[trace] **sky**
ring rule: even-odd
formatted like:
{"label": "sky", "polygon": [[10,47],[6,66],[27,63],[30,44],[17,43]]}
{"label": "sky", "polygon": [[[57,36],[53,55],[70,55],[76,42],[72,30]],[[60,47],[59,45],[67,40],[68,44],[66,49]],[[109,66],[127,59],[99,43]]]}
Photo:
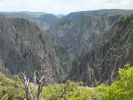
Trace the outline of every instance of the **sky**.
{"label": "sky", "polygon": [[133,9],[133,0],[0,0],[0,11],[26,11],[39,12],[43,12],[57,14],[67,14],[71,12],[82,11],[90,10],[107,9]]}

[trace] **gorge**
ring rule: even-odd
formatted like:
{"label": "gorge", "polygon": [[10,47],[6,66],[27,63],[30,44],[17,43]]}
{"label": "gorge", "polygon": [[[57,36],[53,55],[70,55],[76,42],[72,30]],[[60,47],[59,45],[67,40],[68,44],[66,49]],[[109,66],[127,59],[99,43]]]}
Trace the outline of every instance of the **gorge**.
{"label": "gorge", "polygon": [[117,72],[120,67],[124,69],[124,65],[128,63],[133,65],[133,10],[124,10],[112,9],[108,10],[103,10],[88,11],[74,12],[67,15],[64,15],[60,18],[56,15],[42,13],[24,12],[0,13],[0,71],[1,71],[7,74],[17,74],[25,71],[30,80],[33,81],[33,75],[35,71],[39,71],[39,75],[44,75],[48,78],[50,83],[62,83],[68,80],[72,80],[78,82],[83,81],[84,85],[91,86],[96,86],[102,83],[109,84],[118,79],[118,74]]}

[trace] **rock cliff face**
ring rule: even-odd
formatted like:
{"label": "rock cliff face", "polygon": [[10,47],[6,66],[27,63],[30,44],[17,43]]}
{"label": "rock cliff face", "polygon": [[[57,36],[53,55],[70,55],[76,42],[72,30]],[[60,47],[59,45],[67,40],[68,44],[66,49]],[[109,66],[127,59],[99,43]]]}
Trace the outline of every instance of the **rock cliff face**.
{"label": "rock cliff face", "polygon": [[[118,20],[123,14],[125,12],[121,13],[115,13],[120,11],[104,10],[103,11],[81,12],[72,13],[64,17],[56,24],[49,28],[48,33],[48,35],[52,37],[54,40],[56,47],[57,45],[56,49],[58,53],[58,56],[61,60],[61,64],[64,70],[64,73],[67,78],[70,79],[69,75],[71,68],[74,70],[73,67],[72,63],[76,60],[79,55],[80,57],[80,59],[86,55],[89,51],[91,51],[96,48],[98,44],[103,44],[102,41],[108,33],[110,29]],[[78,77],[76,74],[75,77]],[[78,74],[79,76],[82,74]],[[73,71],[72,73],[74,73]]]}
{"label": "rock cliff face", "polygon": [[[56,42],[62,46],[69,51],[77,55],[85,55],[87,50],[92,50],[93,46],[97,43],[98,38],[101,34],[105,34],[109,32],[108,31],[112,26],[121,16],[126,11],[108,10],[101,10],[101,11],[83,12],[78,12],[72,13],[64,17],[56,24],[50,28],[48,32],[49,34],[50,35],[55,38]],[[126,14],[128,12],[127,10]]]}
{"label": "rock cliff face", "polygon": [[133,63],[133,14],[132,16],[124,17],[119,20],[111,29],[106,37],[106,38],[103,44],[98,45],[90,51],[84,56],[81,55],[73,64],[73,67],[70,73],[70,77],[75,80],[82,81],[87,85],[93,86],[103,83],[109,84],[116,79],[118,79],[118,77],[117,72],[120,67],[124,68],[124,64],[129,63],[132,65]]}
{"label": "rock cliff face", "polygon": [[34,71],[38,71],[43,74],[46,74],[42,71],[47,70],[47,75],[51,75],[51,80],[56,79],[53,81],[58,81],[59,78],[61,74],[62,70],[61,71],[60,61],[56,55],[56,53],[52,46],[53,44],[50,38],[48,38],[48,37],[45,32],[44,32],[33,22],[28,21],[28,20],[16,18],[11,18],[3,16],[0,16],[0,67],[4,69],[5,68],[9,70],[10,72],[14,74],[25,71],[27,75],[28,75],[31,79]]}
{"label": "rock cliff face", "polygon": [[[69,56],[71,60],[66,60],[64,61],[68,64],[66,68],[69,69],[68,74],[67,72],[68,78],[66,79],[70,79],[78,81],[83,81],[86,85],[90,85],[92,86],[97,85],[104,82],[104,83],[108,83],[108,84],[116,78],[117,78],[117,71],[120,66],[123,66],[124,62],[122,61],[117,61],[119,57],[120,60],[120,55],[117,56],[115,52],[121,53],[123,49],[118,49],[119,48],[123,48],[124,44],[118,43],[120,42],[119,37],[114,36],[112,35],[116,35],[119,33],[117,29],[121,28],[120,27],[118,23],[122,21],[118,21],[122,16],[126,16],[131,13],[132,13],[132,11],[118,10],[102,10],[100,11],[80,12],[72,13],[68,15],[63,18],[56,24],[50,28],[48,32],[50,36],[54,37],[56,43],[66,50],[67,52],[64,56],[68,55]],[[115,51],[115,48],[112,52],[111,50],[115,44],[111,42],[114,37],[117,41],[118,50]],[[125,29],[119,29],[122,31],[127,30]],[[129,26],[131,29],[131,24]],[[126,34],[124,33],[123,32],[124,35],[121,36],[123,36]],[[124,40],[128,41],[127,39]]]}
{"label": "rock cliff face", "polygon": [[119,10],[102,10],[98,11],[94,11],[80,12],[72,13],[62,18],[55,23],[51,25],[45,25],[45,23],[41,23],[36,20],[29,21],[25,19],[17,18],[13,18],[2,16],[0,16],[0,70],[5,72],[9,71],[10,73],[15,74],[20,72],[25,71],[32,81],[32,76],[35,71],[37,71],[41,74],[46,75],[50,82],[63,82],[67,80],[83,81],[87,85],[93,86],[97,85],[101,83],[105,83],[109,84],[116,79],[118,79],[117,70],[118,72],[119,67],[123,67],[127,63],[133,64],[133,15],[126,17],[133,11]]}

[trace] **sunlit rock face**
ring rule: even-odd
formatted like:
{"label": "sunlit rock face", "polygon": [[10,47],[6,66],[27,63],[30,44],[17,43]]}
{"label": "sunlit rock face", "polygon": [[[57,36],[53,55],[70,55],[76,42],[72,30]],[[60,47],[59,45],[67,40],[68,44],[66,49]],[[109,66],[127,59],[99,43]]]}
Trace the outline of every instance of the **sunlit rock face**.
{"label": "sunlit rock face", "polygon": [[88,51],[85,56],[83,56],[81,55],[78,59],[74,61],[73,66],[76,66],[74,67],[73,67],[70,73],[70,78],[71,76],[73,80],[83,81],[86,85],[94,86],[97,85],[101,83],[109,84],[115,80],[118,79],[118,74],[117,72],[120,67],[124,68],[124,66],[126,63],[133,64],[133,25],[133,16],[127,16],[129,17],[124,17],[122,18],[117,22],[113,26],[110,30],[103,43],[99,45],[98,43],[95,48],[92,49],[92,51]]}
{"label": "sunlit rock face", "polygon": [[13,74],[17,74],[17,73],[25,71],[26,73],[30,78],[32,81],[32,76],[34,71],[38,71],[44,75],[43,70],[46,70],[50,73],[48,74],[52,74],[51,79],[51,80],[55,79],[54,81],[58,81],[61,71],[60,62],[59,64],[60,61],[56,55],[56,53],[52,45],[53,45],[51,39],[49,38],[48,37],[45,32],[40,29],[36,24],[36,23],[23,19],[19,18],[13,18],[2,16],[0,16],[0,62],[1,68],[6,68]]}

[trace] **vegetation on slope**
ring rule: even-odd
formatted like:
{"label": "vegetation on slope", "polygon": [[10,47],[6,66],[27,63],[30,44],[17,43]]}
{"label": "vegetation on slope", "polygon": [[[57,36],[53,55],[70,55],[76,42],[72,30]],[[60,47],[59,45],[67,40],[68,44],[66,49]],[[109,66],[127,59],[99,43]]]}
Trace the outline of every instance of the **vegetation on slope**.
{"label": "vegetation on slope", "polygon": [[17,85],[18,83],[21,87],[22,84],[20,80],[16,77],[16,79],[15,80],[8,78],[4,75],[1,73],[0,74],[0,100],[24,100],[25,94],[24,95],[24,90],[23,89],[18,87]]}
{"label": "vegetation on slope", "polygon": [[[132,100],[133,98],[133,66],[131,66],[128,64],[126,64],[124,69],[119,69],[119,80],[116,81],[111,84],[113,85],[107,86],[102,84],[102,85],[95,87],[92,88],[88,87],[82,86],[82,83],[73,82],[69,81],[64,84],[50,84],[44,87],[42,92],[42,96],[40,97],[44,98],[41,100]],[[0,100],[24,100],[25,96],[25,92],[24,91],[20,86],[23,86],[20,79],[19,78],[15,76],[16,77],[12,79],[7,77],[1,73],[0,74]],[[36,89],[34,89],[35,91],[36,91]]]}
{"label": "vegetation on slope", "polygon": [[99,85],[101,86],[96,87],[96,90],[100,97],[100,100],[132,100],[133,98],[133,94],[132,96],[133,92],[133,68],[132,68],[133,66],[131,66],[128,64],[127,64],[124,66],[128,69],[119,69],[119,76],[120,76],[118,81],[113,82],[111,86]]}
{"label": "vegetation on slope", "polygon": [[[118,74],[117,72],[120,67],[122,68],[126,63],[129,63],[133,65],[133,38],[132,40],[133,34],[133,15],[128,15],[130,16],[127,16],[120,18],[118,22],[115,23],[107,34],[105,32],[106,35],[101,36],[99,40],[95,39],[98,41],[96,44],[92,44],[93,47],[91,51],[88,50],[86,53],[83,48],[82,52],[85,54],[82,54],[74,61],[73,66],[70,73],[69,79],[75,80],[82,81],[86,84],[90,86],[96,86],[102,83],[110,84],[110,83],[118,78]],[[88,46],[83,45],[85,49],[85,51]],[[97,44],[98,42],[98,46]],[[93,41],[93,38],[92,39]]]}

